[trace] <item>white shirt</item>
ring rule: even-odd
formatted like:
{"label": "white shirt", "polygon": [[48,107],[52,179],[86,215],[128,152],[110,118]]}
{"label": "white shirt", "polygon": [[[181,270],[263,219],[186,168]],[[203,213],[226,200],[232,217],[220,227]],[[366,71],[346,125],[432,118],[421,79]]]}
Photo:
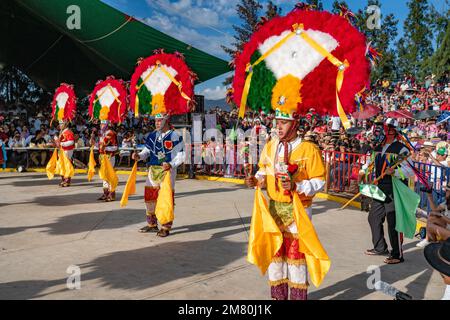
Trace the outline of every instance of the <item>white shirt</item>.
{"label": "white shirt", "polygon": [[38,118],[37,118],[34,123],[34,126],[35,130],[40,130],[41,124],[42,123],[40,119]]}
{"label": "white shirt", "polygon": [[333,117],[331,118],[332,124],[332,125],[331,129],[335,131],[338,131],[339,130],[341,125],[341,121],[339,117]]}

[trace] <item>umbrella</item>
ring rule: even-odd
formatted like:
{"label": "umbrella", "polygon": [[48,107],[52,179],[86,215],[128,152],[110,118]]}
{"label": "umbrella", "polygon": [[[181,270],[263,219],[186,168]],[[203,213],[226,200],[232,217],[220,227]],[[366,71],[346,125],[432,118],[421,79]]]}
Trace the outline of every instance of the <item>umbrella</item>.
{"label": "umbrella", "polygon": [[439,111],[431,110],[427,110],[419,112],[414,115],[414,118],[418,120],[428,119],[430,118],[437,117],[440,113]]}
{"label": "umbrella", "polygon": [[437,119],[437,124],[442,123],[448,121],[446,122],[450,122],[450,111],[447,111],[443,112],[441,116]]}
{"label": "umbrella", "polygon": [[347,134],[350,135],[354,135],[358,134],[363,131],[364,131],[364,128],[360,127],[352,127],[347,130]]}
{"label": "umbrella", "polygon": [[365,110],[355,112],[352,114],[353,118],[360,120],[367,119],[371,118],[379,114],[381,111],[379,108],[373,105],[368,105],[363,109]]}
{"label": "umbrella", "polygon": [[406,110],[396,110],[387,113],[384,115],[388,118],[398,118],[396,119],[403,118],[407,118],[414,119],[413,114],[410,112]]}

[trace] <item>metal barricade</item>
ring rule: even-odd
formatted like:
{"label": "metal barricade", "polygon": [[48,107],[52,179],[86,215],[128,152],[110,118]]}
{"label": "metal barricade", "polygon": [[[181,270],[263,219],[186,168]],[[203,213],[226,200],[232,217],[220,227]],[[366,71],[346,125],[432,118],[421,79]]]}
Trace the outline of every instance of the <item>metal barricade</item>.
{"label": "metal barricade", "polygon": [[[355,194],[359,192],[358,181],[359,183],[359,173],[368,160],[368,156],[364,154],[345,153],[334,151],[323,151],[323,157],[326,167],[326,184],[325,191],[340,192],[345,192]],[[368,177],[368,182],[371,182],[371,174]]]}

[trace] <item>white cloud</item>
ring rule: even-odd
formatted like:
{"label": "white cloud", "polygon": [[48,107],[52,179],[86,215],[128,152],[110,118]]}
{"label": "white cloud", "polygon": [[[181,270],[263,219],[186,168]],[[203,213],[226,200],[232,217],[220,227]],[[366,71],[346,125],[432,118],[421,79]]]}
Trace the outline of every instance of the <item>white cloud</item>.
{"label": "white cloud", "polygon": [[141,21],[177,39],[209,53],[213,55],[220,56],[225,58],[226,56],[221,48],[221,45],[229,45],[233,40],[232,36],[214,35],[208,35],[202,34],[193,28],[189,28],[183,25],[179,24],[177,17],[170,17],[161,13],[156,13],[152,16],[147,18],[141,19]]}
{"label": "white cloud", "polygon": [[[175,2],[171,2],[168,0],[147,0],[148,5],[153,8],[159,10],[163,10],[166,14],[175,15],[192,23],[197,26],[204,27],[214,27],[212,28],[220,27],[224,21],[220,18],[229,13],[228,7],[228,3],[221,4],[222,0],[218,2],[219,6],[215,5],[215,1],[211,1],[205,2],[201,1],[181,0]],[[234,0],[228,1],[233,2]]]}
{"label": "white cloud", "polygon": [[225,98],[227,90],[225,87],[221,86],[217,86],[213,89],[211,88],[207,88],[197,93],[205,96],[205,99],[210,100],[219,100]]}

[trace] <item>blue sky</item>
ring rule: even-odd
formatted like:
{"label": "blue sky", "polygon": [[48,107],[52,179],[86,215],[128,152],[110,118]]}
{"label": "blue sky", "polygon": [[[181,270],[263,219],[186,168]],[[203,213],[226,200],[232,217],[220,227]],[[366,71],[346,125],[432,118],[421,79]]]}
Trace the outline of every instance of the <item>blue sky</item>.
{"label": "blue sky", "polygon": [[[235,9],[239,0],[100,0],[115,8],[142,21],[155,28],[197,48],[229,61],[229,57],[220,48],[220,44],[229,45],[233,40],[234,31],[232,28],[232,24],[239,24]],[[222,84],[227,75],[223,75],[200,84],[196,86],[196,93],[205,95],[205,98],[214,100],[224,98],[226,90]],[[408,15],[407,0],[381,0],[381,11],[383,15],[394,13],[399,22],[399,31],[401,35],[404,21]],[[281,6],[285,15],[290,11],[299,0],[273,0],[273,2]],[[351,10],[365,9],[367,0],[346,0]],[[445,0],[429,0],[439,11],[445,9]],[[322,0],[326,10],[331,10],[333,0]],[[262,3],[267,1],[259,1]]]}

